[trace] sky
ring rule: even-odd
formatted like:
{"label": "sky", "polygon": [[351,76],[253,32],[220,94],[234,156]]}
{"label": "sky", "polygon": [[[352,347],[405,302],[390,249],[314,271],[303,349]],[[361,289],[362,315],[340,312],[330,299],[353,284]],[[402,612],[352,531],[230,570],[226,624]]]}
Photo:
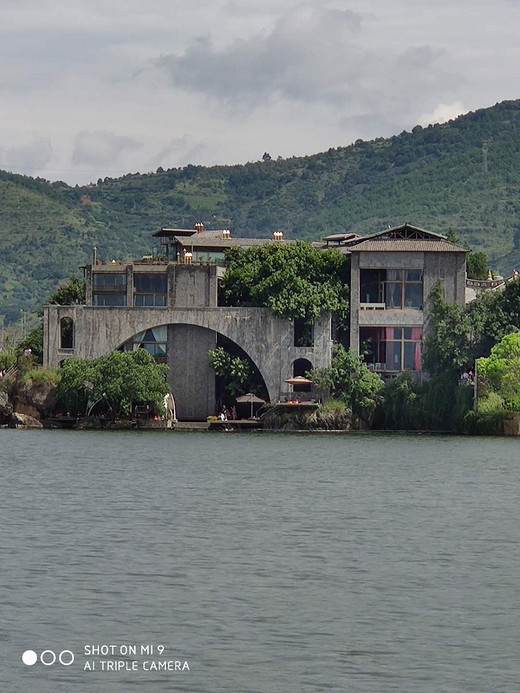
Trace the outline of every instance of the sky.
{"label": "sky", "polygon": [[349,144],[356,140],[390,136],[418,125],[440,122],[503,100],[520,98],[518,85],[520,0],[331,0],[105,0],[0,0],[0,169],[81,185],[102,178],[196,164],[232,164],[259,160],[266,150],[274,158],[306,155]]}

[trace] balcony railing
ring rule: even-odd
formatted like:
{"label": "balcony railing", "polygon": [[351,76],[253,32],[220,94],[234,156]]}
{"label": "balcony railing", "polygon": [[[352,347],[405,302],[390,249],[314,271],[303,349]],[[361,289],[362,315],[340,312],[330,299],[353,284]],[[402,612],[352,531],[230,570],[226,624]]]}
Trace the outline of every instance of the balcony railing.
{"label": "balcony railing", "polygon": [[371,303],[363,302],[365,303],[360,303],[360,309],[363,310],[385,310],[385,303]]}

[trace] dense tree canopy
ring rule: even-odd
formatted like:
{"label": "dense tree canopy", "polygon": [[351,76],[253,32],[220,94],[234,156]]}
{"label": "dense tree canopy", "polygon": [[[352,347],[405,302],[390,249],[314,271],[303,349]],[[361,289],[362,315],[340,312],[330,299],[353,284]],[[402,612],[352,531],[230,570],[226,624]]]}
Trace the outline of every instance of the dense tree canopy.
{"label": "dense tree canopy", "polygon": [[478,407],[490,409],[520,410],[520,332],[505,335],[502,340],[493,347],[488,358],[480,358],[477,362],[479,382],[479,395],[482,399]]}
{"label": "dense tree canopy", "polygon": [[348,310],[347,263],[345,257],[335,250],[325,251],[314,248],[310,243],[298,242],[294,244],[272,244],[244,249],[232,248],[226,253],[227,271],[221,286],[221,295],[225,305],[246,306],[266,306],[276,315],[289,320],[301,319],[309,323],[323,313],[331,310],[345,315]]}
{"label": "dense tree canopy", "polygon": [[58,387],[58,399],[64,409],[79,415],[85,415],[89,403],[104,399],[115,418],[130,415],[135,404],[152,404],[161,412],[163,405],[163,398],[169,389],[166,380],[167,366],[156,363],[151,355],[144,348],[129,352],[115,352],[95,359],[85,360],[70,358],[64,362]]}
{"label": "dense tree canopy", "polygon": [[350,350],[346,350],[341,344],[335,344],[334,348],[331,366],[326,368],[315,368],[310,372],[310,376],[316,389],[329,390],[332,397],[344,401],[355,415],[362,419],[367,420],[373,412],[374,408],[380,401],[384,383],[380,376],[369,369],[360,357],[355,356]]}
{"label": "dense tree canopy", "polygon": [[469,252],[466,258],[467,277],[471,279],[484,280],[488,277],[488,258],[485,252],[480,251],[478,252]]}
{"label": "dense tree canopy", "polygon": [[438,375],[450,371],[454,377],[462,369],[468,367],[472,368],[476,358],[488,356],[493,346],[506,335],[520,329],[520,278],[507,283],[502,290],[484,292],[475,300],[465,306],[447,303],[442,297],[441,286],[437,284],[432,294],[430,308],[430,316],[432,320],[433,334],[426,338],[424,346],[423,366],[431,375]]}
{"label": "dense tree canopy", "polygon": [[85,281],[76,275],[71,275],[68,280],[59,283],[57,287],[47,295],[47,299],[43,303],[48,304],[64,305],[83,304],[85,303]]}
{"label": "dense tree canopy", "polygon": [[250,376],[250,366],[248,361],[240,357],[231,355],[222,347],[219,347],[209,352],[209,361],[217,376],[225,381],[225,388],[232,397],[244,392],[245,385]]}

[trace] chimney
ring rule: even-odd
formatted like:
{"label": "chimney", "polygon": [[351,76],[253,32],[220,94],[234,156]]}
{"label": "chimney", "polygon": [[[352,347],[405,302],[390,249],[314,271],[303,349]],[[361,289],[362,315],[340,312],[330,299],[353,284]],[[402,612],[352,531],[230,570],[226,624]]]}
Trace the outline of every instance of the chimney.
{"label": "chimney", "polygon": [[98,264],[98,251],[96,246],[93,247],[92,260],[92,265],[94,265],[94,266]]}
{"label": "chimney", "polygon": [[283,236],[284,236],[283,232],[279,230],[272,232],[272,236],[273,240],[278,241],[279,241],[283,240]]}
{"label": "chimney", "polygon": [[222,231],[222,235],[223,239],[229,239],[231,236],[231,232],[229,229],[225,229]]}
{"label": "chimney", "polygon": [[204,225],[202,222],[198,222],[196,223],[195,223],[194,227],[198,234],[204,231]]}

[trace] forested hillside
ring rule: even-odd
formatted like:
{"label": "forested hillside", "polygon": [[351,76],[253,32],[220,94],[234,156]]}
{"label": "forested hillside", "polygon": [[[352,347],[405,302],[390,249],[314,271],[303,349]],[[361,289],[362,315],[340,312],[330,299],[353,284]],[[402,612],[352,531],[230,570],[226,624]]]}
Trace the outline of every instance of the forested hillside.
{"label": "forested hillside", "polygon": [[275,229],[283,229],[289,238],[317,239],[326,234],[345,229],[367,234],[404,221],[444,234],[452,229],[462,241],[489,254],[492,266],[506,273],[520,266],[520,99],[471,113],[448,123],[425,128],[419,127],[391,138],[364,141],[311,156],[280,160],[269,159],[244,165],[207,167],[194,166],[100,180],[94,185],[79,187],[0,172],[0,312],[9,322],[18,319],[21,309],[33,308],[56,282],[90,259],[92,246],[97,244],[101,258],[110,259],[148,253],[153,243],[149,235],[160,226],[190,226],[201,220],[209,227],[230,227],[235,235],[263,236]]}

